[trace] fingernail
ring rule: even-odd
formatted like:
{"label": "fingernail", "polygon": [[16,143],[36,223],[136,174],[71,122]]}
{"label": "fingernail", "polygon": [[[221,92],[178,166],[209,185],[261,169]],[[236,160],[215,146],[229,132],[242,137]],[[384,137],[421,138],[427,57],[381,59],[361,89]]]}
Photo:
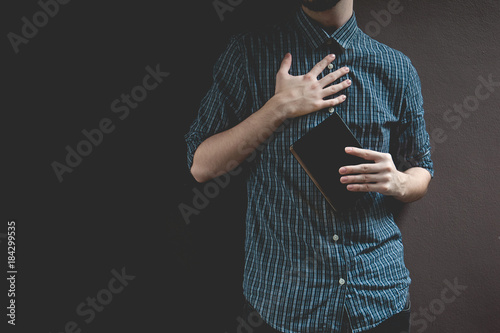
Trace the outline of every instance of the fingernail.
{"label": "fingernail", "polygon": [[335,58],[335,54],[330,54],[330,58]]}
{"label": "fingernail", "polygon": [[351,80],[347,80],[347,84],[350,85],[351,85],[352,81]]}
{"label": "fingernail", "polygon": [[344,95],[343,94],[341,98],[343,101],[346,100],[346,96]]}
{"label": "fingernail", "polygon": [[349,72],[349,68],[347,67],[346,67],[343,69],[347,72]]}
{"label": "fingernail", "polygon": [[352,150],[352,148],[351,147],[347,147],[346,150],[347,152],[351,152]]}
{"label": "fingernail", "polygon": [[342,167],[342,169],[341,167],[339,171],[341,172],[339,173],[345,173],[346,172],[346,168]]}

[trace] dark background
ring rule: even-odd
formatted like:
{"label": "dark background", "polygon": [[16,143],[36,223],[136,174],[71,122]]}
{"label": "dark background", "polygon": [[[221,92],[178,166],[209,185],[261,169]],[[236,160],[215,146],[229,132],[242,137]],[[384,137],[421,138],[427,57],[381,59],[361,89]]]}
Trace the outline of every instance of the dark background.
{"label": "dark background", "polygon": [[[241,303],[245,204],[244,177],[232,177],[229,186],[187,224],[177,208],[181,202],[192,206],[193,188],[204,189],[194,181],[187,170],[184,137],[211,82],[212,67],[232,34],[286,17],[291,1],[243,1],[220,20],[211,1],[185,2],[135,1],[72,1],[59,7],[59,12],[26,44],[21,44],[16,55],[6,35],[11,32],[21,35],[24,15],[30,20],[40,8],[36,1],[3,1],[0,23],[4,37],[0,43],[2,58],[2,169],[3,177],[0,233],[7,232],[7,221],[16,220],[17,280],[16,288],[17,326],[6,326],[7,286],[4,282],[0,295],[1,331],[63,332],[67,322],[75,321],[83,332],[127,332],[131,331],[180,332],[232,332]],[[500,87],[495,87],[491,95],[460,121],[443,118],[447,111],[474,95],[480,76],[500,81],[499,53],[500,1],[424,1],[400,0],[398,13],[382,19],[376,14],[389,8],[390,1],[354,0],[359,27],[378,40],[407,54],[421,75],[426,111],[427,127],[433,141],[436,174],[425,199],[405,206],[397,219],[404,236],[406,261],[413,281],[411,289],[414,318],[413,332],[500,332],[498,276],[500,272],[499,180],[498,138]],[[111,119],[116,128],[88,156],[59,182],[50,164],[56,161],[64,163],[67,145],[74,148],[84,137],[80,131],[95,129],[103,118]],[[110,109],[111,102],[141,83],[148,66],[171,73],[124,121]],[[123,270],[136,277],[88,324],[75,311],[78,305],[108,286],[113,270]],[[467,287],[450,304],[440,301],[448,280]],[[1,238],[1,276],[5,276],[6,240]],[[422,313],[430,308],[428,320]]]}

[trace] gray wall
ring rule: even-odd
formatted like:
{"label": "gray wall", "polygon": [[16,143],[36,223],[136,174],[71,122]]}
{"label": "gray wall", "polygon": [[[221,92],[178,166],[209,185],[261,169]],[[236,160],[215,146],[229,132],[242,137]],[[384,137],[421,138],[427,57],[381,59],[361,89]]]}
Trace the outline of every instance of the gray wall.
{"label": "gray wall", "polygon": [[[0,267],[7,254],[7,220],[17,220],[19,269],[16,304],[20,304],[16,328],[0,320],[0,332],[61,332],[68,321],[76,320],[83,332],[127,331],[210,332],[230,332],[240,308],[243,264],[245,202],[244,177],[235,177],[224,191],[187,225],[177,205],[192,202],[195,184],[186,167],[185,134],[210,84],[213,65],[233,33],[284,15],[293,0],[242,0],[220,20],[211,0],[197,1],[69,1],[15,52],[6,34],[22,34],[23,18],[30,20],[41,10],[38,1],[9,1],[2,10],[4,79],[3,105],[4,171],[0,241]],[[389,0],[354,0],[360,27],[379,33],[373,37],[409,55],[421,75],[427,122],[433,141],[436,176],[425,199],[402,207],[397,219],[404,235],[406,262],[412,274],[413,332],[445,333],[500,332],[498,297],[500,229],[496,224],[499,209],[495,202],[498,185],[497,128],[500,87],[494,86],[488,98],[466,106],[473,111],[461,118],[452,111],[455,104],[472,103],[481,77],[500,81],[498,36],[499,32],[500,0],[485,0],[481,3],[463,0],[431,1],[401,0],[388,22],[377,23],[375,13],[391,8]],[[60,183],[51,166],[52,161],[64,162],[67,146],[74,147],[85,138],[81,131],[95,129],[101,119],[110,118],[117,128]],[[74,312],[77,305],[106,287],[113,269],[121,270],[138,277],[89,324]],[[158,66],[170,74],[125,120],[111,110],[110,104],[142,83],[146,66]],[[456,283],[467,288],[450,292],[448,284]],[[5,270],[0,278],[6,282]]]}
{"label": "gray wall", "polygon": [[[427,127],[433,146],[432,156],[435,166],[435,177],[432,181],[427,195],[421,201],[404,206],[398,218],[405,245],[405,259],[412,278],[411,294],[413,314],[412,332],[500,332],[499,274],[500,270],[499,178],[499,147],[498,128],[500,124],[499,106],[500,98],[500,49],[499,45],[500,27],[500,1],[428,1],[413,1],[355,0],[355,10],[360,28],[376,39],[405,53],[412,61],[420,75],[425,104]],[[489,91],[484,86],[481,77],[487,80],[491,76],[496,85]],[[388,12],[392,8],[391,17],[378,15],[382,11]],[[453,293],[449,284],[458,284]]]}

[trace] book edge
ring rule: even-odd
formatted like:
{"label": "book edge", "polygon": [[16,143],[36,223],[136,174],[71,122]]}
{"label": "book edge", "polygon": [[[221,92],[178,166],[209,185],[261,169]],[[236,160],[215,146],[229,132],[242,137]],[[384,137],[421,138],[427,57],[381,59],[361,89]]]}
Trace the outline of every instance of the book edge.
{"label": "book edge", "polygon": [[290,145],[290,150],[295,158],[299,163],[301,166],[318,189],[319,189],[323,196],[327,201],[335,212],[339,212],[338,211],[335,207],[330,199],[325,193],[323,189],[319,184],[315,178],[310,172],[306,165],[305,165],[300,157],[293,148],[293,145]]}

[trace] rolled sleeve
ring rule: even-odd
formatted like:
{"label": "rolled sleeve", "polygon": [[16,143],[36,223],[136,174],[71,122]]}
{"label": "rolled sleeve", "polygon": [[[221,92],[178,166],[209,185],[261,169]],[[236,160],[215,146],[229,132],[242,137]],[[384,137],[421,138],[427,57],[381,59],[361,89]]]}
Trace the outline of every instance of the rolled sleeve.
{"label": "rolled sleeve", "polygon": [[193,163],[194,153],[202,142],[209,137],[225,130],[235,125],[246,117],[249,110],[247,100],[249,95],[248,90],[248,82],[245,75],[245,61],[239,45],[239,40],[238,36],[232,36],[225,50],[218,59],[215,64],[213,70],[213,82],[210,89],[202,100],[197,116],[191,125],[189,130],[185,137],[187,148],[187,160],[189,170]]}
{"label": "rolled sleeve", "polygon": [[402,106],[401,120],[399,125],[397,138],[395,147],[392,154],[394,158],[396,166],[400,171],[405,171],[410,168],[415,167],[420,167],[428,170],[432,178],[434,177],[434,167],[431,158],[431,147],[429,134],[426,130],[426,125],[424,117],[423,98],[421,92],[421,84],[416,70],[410,62],[409,77],[409,81],[404,94]]}

